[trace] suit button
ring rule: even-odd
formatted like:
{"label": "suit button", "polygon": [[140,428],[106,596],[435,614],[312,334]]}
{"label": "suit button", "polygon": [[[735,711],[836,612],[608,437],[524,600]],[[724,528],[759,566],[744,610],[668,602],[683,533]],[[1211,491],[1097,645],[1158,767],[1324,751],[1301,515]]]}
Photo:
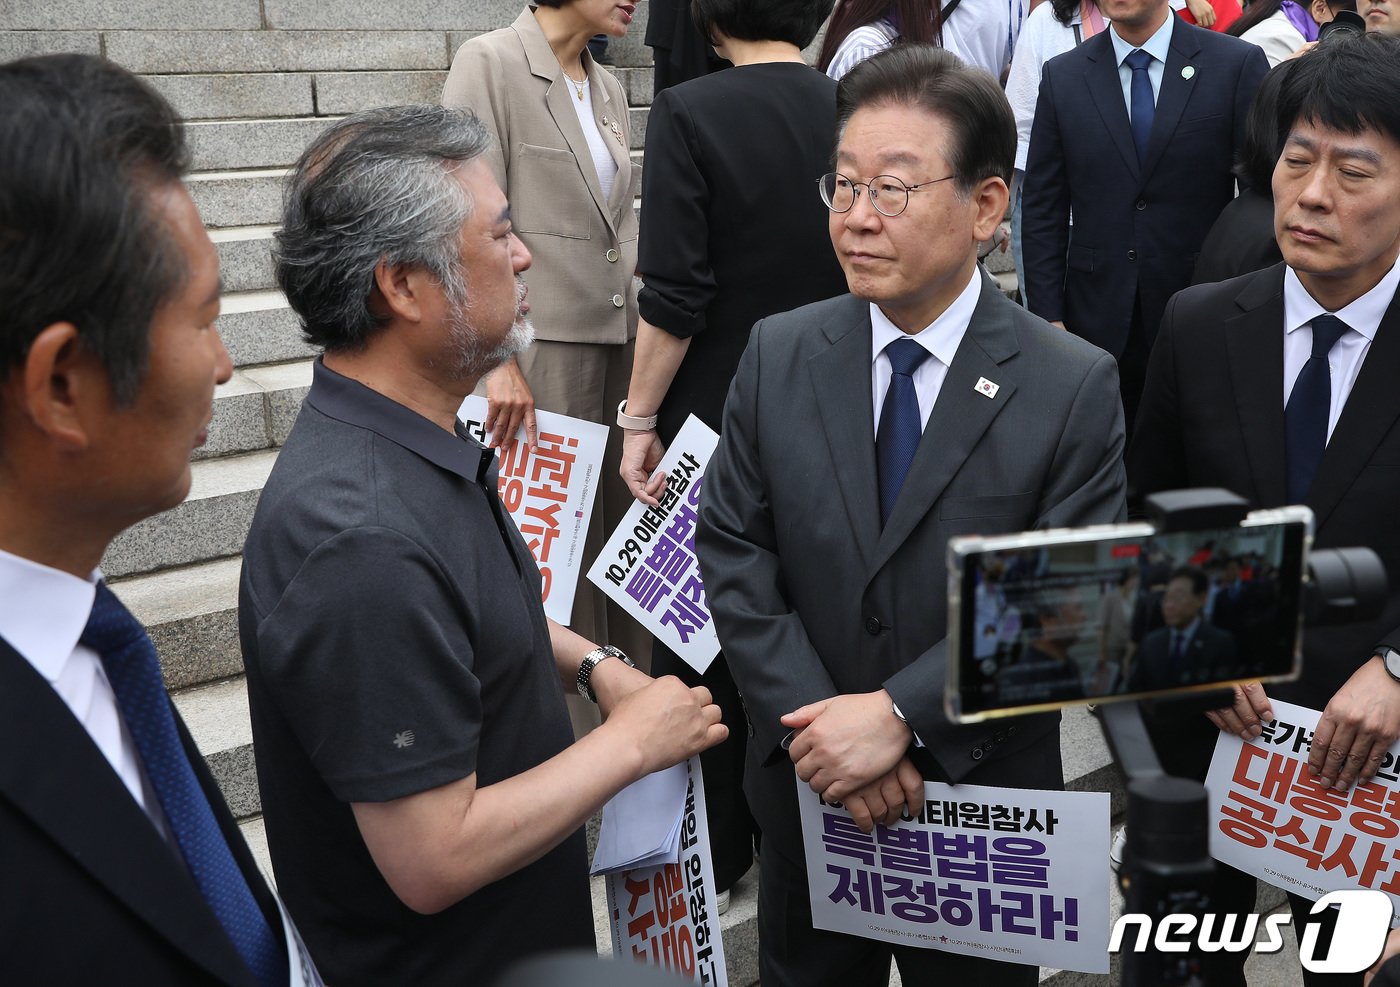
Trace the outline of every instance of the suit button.
{"label": "suit button", "polygon": [[1014,735],[1017,731],[1017,726],[1012,725],[1007,728],[1007,735],[1009,736]]}
{"label": "suit button", "polygon": [[613,294],[611,301],[614,307],[618,308],[622,308],[626,302],[621,294]]}
{"label": "suit button", "polygon": [[605,255],[608,262],[615,263],[619,260],[619,252],[614,248],[609,248]]}
{"label": "suit button", "polygon": [[974,760],[979,760],[984,756],[984,751],[982,747],[974,747],[970,752],[970,757]]}
{"label": "suit button", "polygon": [[1147,205],[1146,201],[1141,199],[1136,202],[1135,206],[1137,210],[1141,211],[1146,209]]}
{"label": "suit button", "polygon": [[1129,249],[1127,252],[1127,259],[1134,262],[1137,258],[1137,253],[1135,249]]}
{"label": "suit button", "polygon": [[872,616],[867,618],[864,625],[867,633],[873,636],[878,636],[881,631],[881,623],[878,618]]}
{"label": "suit button", "polygon": [[1008,736],[1007,731],[999,731],[994,734],[993,740],[997,745],[1005,742]]}

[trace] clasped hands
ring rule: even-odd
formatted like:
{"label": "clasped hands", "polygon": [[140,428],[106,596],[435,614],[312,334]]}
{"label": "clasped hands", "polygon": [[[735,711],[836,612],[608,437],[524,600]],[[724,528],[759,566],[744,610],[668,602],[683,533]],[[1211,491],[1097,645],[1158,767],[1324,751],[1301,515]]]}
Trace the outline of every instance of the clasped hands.
{"label": "clasped hands", "polygon": [[[1308,766],[1320,785],[1345,792],[1354,783],[1364,784],[1374,776],[1388,750],[1400,735],[1400,686],[1387,673],[1380,658],[1374,656],[1354,673],[1329,701],[1319,721],[1311,744]],[[1262,724],[1274,718],[1262,684],[1250,683],[1235,688],[1235,701],[1233,706],[1205,714],[1218,728],[1247,740],[1256,739],[1262,732]]]}
{"label": "clasped hands", "polygon": [[892,824],[906,808],[916,814],[924,799],[924,779],[905,754],[914,737],[909,726],[894,715],[890,695],[882,689],[874,693],[843,695],[810,704],[783,716],[780,722],[794,731],[788,751],[800,778],[826,801],[842,803],[863,832],[871,832],[875,824]]}

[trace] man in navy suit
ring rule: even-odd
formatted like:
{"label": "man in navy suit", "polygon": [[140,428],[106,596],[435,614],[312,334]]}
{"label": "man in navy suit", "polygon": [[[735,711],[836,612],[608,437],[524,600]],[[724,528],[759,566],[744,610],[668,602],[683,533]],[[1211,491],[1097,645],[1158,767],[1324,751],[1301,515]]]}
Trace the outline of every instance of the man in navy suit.
{"label": "man in navy suit", "polygon": [[216,984],[231,987],[283,987],[313,972],[288,956],[288,929],[193,741],[168,700],[151,640],[101,580],[97,566],[111,540],[127,526],[184,500],[191,486],[190,455],[206,439],[216,385],[231,377],[231,361],[214,326],[221,297],[217,255],[181,178],[189,162],[180,121],[161,97],[130,74],[98,58],[65,54],[0,65],[0,639],[0,980],[13,984],[139,984],[150,987]]}
{"label": "man in navy suit", "polygon": [[1269,66],[1260,48],[1192,25],[1172,16],[1167,0],[1105,0],[1100,6],[1113,26],[1044,66],[1024,184],[1024,282],[1031,310],[1108,351],[1118,359],[1126,419],[1131,430],[1149,353],[1167,298],[1187,285],[1207,231],[1236,192],[1232,168],[1251,100]]}

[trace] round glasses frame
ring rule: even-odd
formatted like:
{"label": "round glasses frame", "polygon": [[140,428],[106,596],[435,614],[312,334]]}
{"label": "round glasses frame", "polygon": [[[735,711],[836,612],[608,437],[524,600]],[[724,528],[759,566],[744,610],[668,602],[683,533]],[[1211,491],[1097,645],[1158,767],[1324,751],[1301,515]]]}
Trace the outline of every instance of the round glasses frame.
{"label": "round glasses frame", "polygon": [[[849,212],[860,197],[860,188],[864,188],[873,208],[882,215],[889,218],[897,217],[907,209],[910,192],[953,179],[955,174],[913,185],[907,185],[895,176],[885,175],[874,176],[868,183],[856,182],[841,174],[833,172],[822,176],[817,182],[821,199],[831,212],[841,214]],[[834,188],[838,180],[848,183],[851,194],[851,202],[844,208],[838,208],[833,201]],[[898,207],[891,209],[881,205],[881,196],[893,197],[901,192],[902,196],[894,199]]]}

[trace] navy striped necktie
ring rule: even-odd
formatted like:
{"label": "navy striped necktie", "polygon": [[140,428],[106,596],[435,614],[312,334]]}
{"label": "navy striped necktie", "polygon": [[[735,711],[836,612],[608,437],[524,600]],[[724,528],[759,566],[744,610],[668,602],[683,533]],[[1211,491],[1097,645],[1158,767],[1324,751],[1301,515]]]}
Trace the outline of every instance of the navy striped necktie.
{"label": "navy striped necktie", "polygon": [[286,956],[237,864],[181,742],[153,643],[144,629],[104,583],[99,583],[92,611],[79,642],[100,655],[121,714],[191,876],[237,950],[263,987],[285,987],[289,979]]}
{"label": "navy striped necktie", "polygon": [[1155,100],[1148,70],[1154,59],[1151,54],[1141,49],[1135,49],[1126,56],[1124,61],[1132,71],[1130,86],[1130,126],[1139,163],[1145,163],[1155,112]]}

